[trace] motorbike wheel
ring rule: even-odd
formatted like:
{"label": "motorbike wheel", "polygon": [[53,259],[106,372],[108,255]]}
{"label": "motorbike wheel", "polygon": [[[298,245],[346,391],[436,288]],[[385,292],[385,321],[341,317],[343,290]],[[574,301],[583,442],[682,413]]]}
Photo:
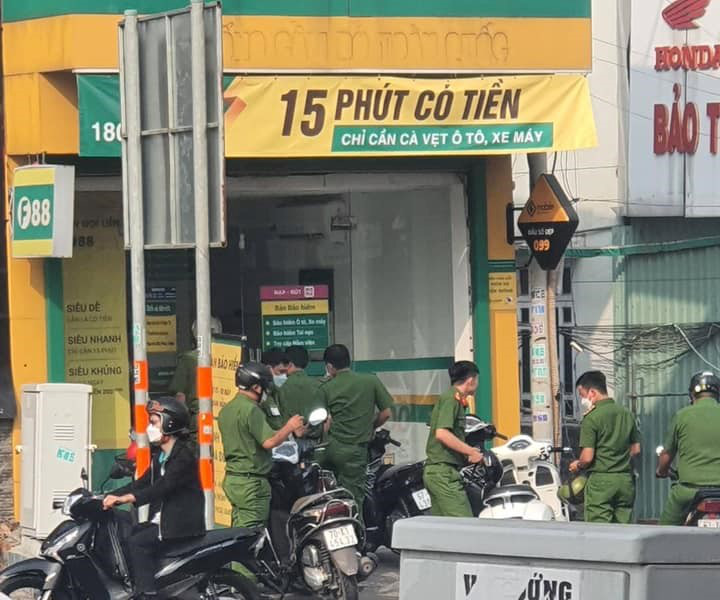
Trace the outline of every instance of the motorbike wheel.
{"label": "motorbike wheel", "polygon": [[260,596],[255,584],[239,573],[228,569],[223,569],[208,578],[207,586],[205,591],[206,597],[221,600],[259,600]]}
{"label": "motorbike wheel", "polygon": [[337,570],[336,570],[335,574],[337,578],[338,588],[336,595],[336,600],[358,600],[359,596],[357,576],[348,576]]}
{"label": "motorbike wheel", "polygon": [[[45,579],[42,575],[28,574],[26,575],[18,575],[7,580],[0,587],[0,592],[13,600],[33,600],[41,598],[45,581]],[[68,597],[66,593],[59,591],[52,594],[53,600],[66,600]]]}

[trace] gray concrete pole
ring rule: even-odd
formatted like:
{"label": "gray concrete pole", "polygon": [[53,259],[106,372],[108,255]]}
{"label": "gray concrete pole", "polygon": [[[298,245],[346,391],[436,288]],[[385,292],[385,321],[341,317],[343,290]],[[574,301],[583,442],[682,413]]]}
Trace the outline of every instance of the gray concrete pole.
{"label": "gray concrete pole", "polygon": [[[529,285],[531,297],[530,323],[531,327],[531,347],[530,352],[531,366],[532,430],[534,439],[553,444],[553,403],[550,376],[550,345],[552,341],[548,325],[548,280],[547,273],[541,269],[536,260],[532,259],[529,268]],[[531,190],[542,174],[547,172],[547,154],[528,154],[528,161],[531,184]]]}
{"label": "gray concrete pole", "polygon": [[[137,11],[129,10],[125,12],[123,32],[123,51],[124,117],[129,216],[129,233],[131,268],[131,290],[134,373],[134,416],[137,447],[136,476],[141,476],[150,465],[150,450],[146,431],[148,422],[146,407],[148,396],[149,383],[146,347],[145,283],[142,167],[139,56],[137,19]],[[140,521],[147,521],[148,507],[141,507],[139,514]]]}
{"label": "gray concrete pole", "polygon": [[198,358],[197,387],[199,405],[198,440],[200,447],[200,473],[205,499],[206,527],[211,530],[214,526],[214,479],[212,459],[213,426],[212,403],[211,350],[211,309],[209,255],[209,206],[208,183],[206,82],[204,7],[203,0],[193,0],[191,6],[192,78],[193,99],[194,197],[197,324]]}

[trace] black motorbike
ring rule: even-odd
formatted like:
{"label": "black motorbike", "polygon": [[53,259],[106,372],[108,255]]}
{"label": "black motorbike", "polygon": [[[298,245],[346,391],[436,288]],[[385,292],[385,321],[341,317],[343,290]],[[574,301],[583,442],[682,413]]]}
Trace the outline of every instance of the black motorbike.
{"label": "black motorbike", "polygon": [[[84,487],[72,492],[62,504],[62,513],[70,518],[59,524],[42,544],[39,557],[19,562],[0,572],[0,592],[15,598],[39,597],[45,600],[125,600],[134,597],[134,588],[126,557],[125,542],[131,525],[128,513],[118,510],[104,511],[102,505],[103,497],[95,495]],[[220,529],[208,532],[205,536],[177,543],[167,542],[162,547],[156,579],[160,597],[187,600],[215,599],[256,600],[258,596],[255,584],[236,572],[225,567],[233,561],[244,562],[258,552],[263,540],[260,531],[247,529]]]}
{"label": "black motorbike", "polygon": [[[272,496],[270,525],[261,538],[257,551],[247,566],[269,591],[284,595],[294,589],[310,593],[315,597],[343,600],[356,600],[358,596],[358,579],[361,561],[359,549],[364,545],[364,532],[353,497],[347,490],[338,487],[334,474],[321,468],[315,459],[315,454],[323,450],[323,446],[304,439],[285,443],[273,450],[273,469],[271,475]],[[316,426],[326,420],[328,414],[323,408],[310,414],[309,423]]]}
{"label": "black motorbike", "polygon": [[374,552],[382,546],[392,549],[392,536],[394,523],[402,519],[427,514],[431,506],[431,500],[423,482],[424,462],[419,462],[410,464],[392,465],[384,464],[383,460],[388,445],[401,446],[399,442],[391,438],[390,433],[387,429],[379,429],[375,434],[368,447],[367,494],[364,502],[363,513],[366,529],[366,552]]}

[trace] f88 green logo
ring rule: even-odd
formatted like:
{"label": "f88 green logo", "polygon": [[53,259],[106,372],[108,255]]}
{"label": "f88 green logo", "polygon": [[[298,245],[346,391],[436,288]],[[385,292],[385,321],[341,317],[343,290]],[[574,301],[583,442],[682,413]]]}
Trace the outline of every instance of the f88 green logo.
{"label": "f88 green logo", "polygon": [[17,218],[17,223],[21,230],[26,230],[30,227],[46,227],[50,224],[52,216],[51,211],[51,203],[48,198],[42,199],[31,199],[26,196],[22,196],[18,203]]}

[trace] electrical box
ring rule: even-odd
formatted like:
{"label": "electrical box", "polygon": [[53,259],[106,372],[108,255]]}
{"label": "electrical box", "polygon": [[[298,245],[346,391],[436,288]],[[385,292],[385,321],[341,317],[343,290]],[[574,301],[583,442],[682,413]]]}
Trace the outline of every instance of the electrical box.
{"label": "electrical box", "polygon": [[71,491],[83,485],[81,474],[84,469],[89,479],[91,467],[91,426],[92,386],[79,384],[31,384],[22,387],[21,438],[21,526],[23,535],[43,540],[65,518],[55,505],[64,501]]}

